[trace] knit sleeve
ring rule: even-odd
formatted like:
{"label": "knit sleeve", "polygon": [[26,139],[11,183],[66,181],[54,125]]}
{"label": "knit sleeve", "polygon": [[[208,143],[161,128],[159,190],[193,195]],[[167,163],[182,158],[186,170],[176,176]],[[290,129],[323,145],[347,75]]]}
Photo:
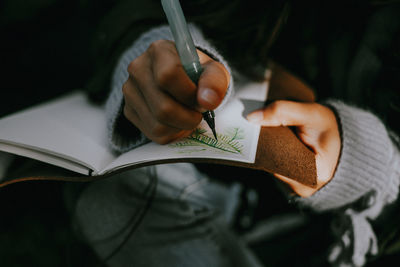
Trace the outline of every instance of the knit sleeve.
{"label": "knit sleeve", "polygon": [[[157,40],[173,40],[171,32],[168,26],[161,26],[152,29],[141,36],[122,54],[114,71],[111,86],[111,92],[106,102],[106,109],[109,141],[113,150],[120,152],[124,152],[141,145],[149,141],[135,126],[127,122],[122,113],[123,107],[123,101],[122,86],[129,76],[127,70],[129,63],[146,51],[150,44]],[[216,60],[222,63],[229,73],[232,73],[226,61],[204,37],[198,28],[190,23],[189,28],[196,47],[209,55]],[[228,100],[232,92],[233,85],[232,74],[230,84],[225,97],[222,103],[218,108],[224,105]]]}
{"label": "knit sleeve", "polygon": [[[310,197],[306,198],[297,198],[296,201],[302,206],[309,207],[316,211],[336,210],[342,213],[341,220],[342,225],[348,225],[339,232],[340,240],[333,250],[330,258],[331,262],[346,262],[361,267],[365,261],[365,256],[369,253],[373,254],[377,253],[376,239],[369,221],[378,217],[384,206],[395,201],[398,195],[400,179],[400,156],[399,149],[385,126],[376,116],[369,112],[355,107],[350,106],[338,101],[330,101],[326,103],[336,111],[340,123],[342,143],[341,154],[335,174],[330,182]],[[344,259],[345,251],[353,249],[350,258]],[[359,203],[360,199],[364,201],[364,206],[355,208],[352,204]]]}

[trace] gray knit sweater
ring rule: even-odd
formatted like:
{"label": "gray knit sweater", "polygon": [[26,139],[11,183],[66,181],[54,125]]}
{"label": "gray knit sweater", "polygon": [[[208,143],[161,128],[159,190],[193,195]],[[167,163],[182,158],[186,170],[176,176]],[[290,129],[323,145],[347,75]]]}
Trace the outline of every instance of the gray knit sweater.
{"label": "gray knit sweater", "polygon": [[[384,206],[396,200],[400,181],[400,156],[399,149],[393,140],[397,137],[392,136],[379,119],[372,113],[332,99],[326,103],[336,110],[340,124],[341,130],[342,146],[340,158],[334,177],[329,183],[309,198],[295,198],[300,207],[308,207],[319,212],[334,210],[342,215],[344,226],[338,233],[339,241],[333,247],[329,260],[333,265],[344,266],[364,266],[366,254],[377,254],[377,240],[369,222],[377,217],[381,212]],[[108,128],[111,146],[116,150],[121,152],[126,151],[142,144],[148,140],[142,135],[128,138],[118,131],[116,126],[121,115],[123,103],[123,98],[121,89],[123,84],[128,78],[127,67],[130,62],[143,53],[152,42],[161,39],[173,40],[168,27],[164,26],[151,30],[143,35],[122,55],[115,70],[112,82],[112,91],[106,104],[108,120]],[[196,46],[202,49],[224,64],[230,72],[229,66],[222,57],[210,44],[195,27],[191,25],[190,29]],[[353,209],[351,204],[363,197],[364,208]],[[229,92],[223,102],[229,101],[229,96],[233,93],[234,87],[231,80]],[[347,252],[352,249],[352,253]]]}

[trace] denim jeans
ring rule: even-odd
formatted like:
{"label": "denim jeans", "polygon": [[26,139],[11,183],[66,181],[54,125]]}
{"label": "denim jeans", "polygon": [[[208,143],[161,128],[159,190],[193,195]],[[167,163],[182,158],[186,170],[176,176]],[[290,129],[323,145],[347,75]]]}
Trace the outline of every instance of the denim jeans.
{"label": "denim jeans", "polygon": [[234,215],[239,203],[241,186],[237,184],[229,185],[216,183],[200,172],[191,164],[180,163],[145,167],[118,174],[110,178],[90,183],[81,193],[77,199],[74,214],[75,227],[82,235],[102,260],[106,261],[107,266],[123,267],[128,266],[178,266],[183,267],[188,266],[195,267],[244,266],[249,267],[261,265],[247,247],[230,229]]}

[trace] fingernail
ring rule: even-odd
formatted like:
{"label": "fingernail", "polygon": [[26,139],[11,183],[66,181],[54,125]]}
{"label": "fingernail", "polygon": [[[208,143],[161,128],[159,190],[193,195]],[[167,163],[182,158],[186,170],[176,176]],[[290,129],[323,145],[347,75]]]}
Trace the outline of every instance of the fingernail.
{"label": "fingernail", "polygon": [[254,112],[248,115],[247,118],[248,121],[253,123],[257,123],[263,120],[264,116],[263,112],[261,111],[257,111],[255,112]]}
{"label": "fingernail", "polygon": [[220,99],[216,92],[215,91],[208,88],[204,88],[206,89],[201,90],[200,96],[203,100],[207,102],[211,105],[216,105],[218,104]]}

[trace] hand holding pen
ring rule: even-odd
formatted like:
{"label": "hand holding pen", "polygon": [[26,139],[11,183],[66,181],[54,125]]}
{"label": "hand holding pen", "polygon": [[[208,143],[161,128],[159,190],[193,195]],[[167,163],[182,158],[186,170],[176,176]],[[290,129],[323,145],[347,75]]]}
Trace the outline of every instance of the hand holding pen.
{"label": "hand holding pen", "polygon": [[222,64],[214,60],[204,53],[197,51],[203,69],[197,85],[189,78],[184,69],[173,41],[159,40],[151,44],[145,52],[130,63],[128,69],[129,77],[123,86],[124,103],[123,114],[133,124],[147,137],[153,141],[162,144],[168,143],[191,134],[201,121],[203,111],[215,109],[222,102],[229,84],[230,78],[229,73]]}
{"label": "hand holding pen", "polygon": [[[180,5],[179,0],[161,0],[162,5],[168,21],[172,34],[174,38],[176,47],[181,60],[181,63],[184,69],[187,74],[195,84],[197,84],[203,70],[191,35],[188,28],[182,9]],[[211,129],[216,140],[217,136],[215,128],[215,121],[214,119],[215,115],[213,110],[207,110],[202,112],[203,117]]]}

